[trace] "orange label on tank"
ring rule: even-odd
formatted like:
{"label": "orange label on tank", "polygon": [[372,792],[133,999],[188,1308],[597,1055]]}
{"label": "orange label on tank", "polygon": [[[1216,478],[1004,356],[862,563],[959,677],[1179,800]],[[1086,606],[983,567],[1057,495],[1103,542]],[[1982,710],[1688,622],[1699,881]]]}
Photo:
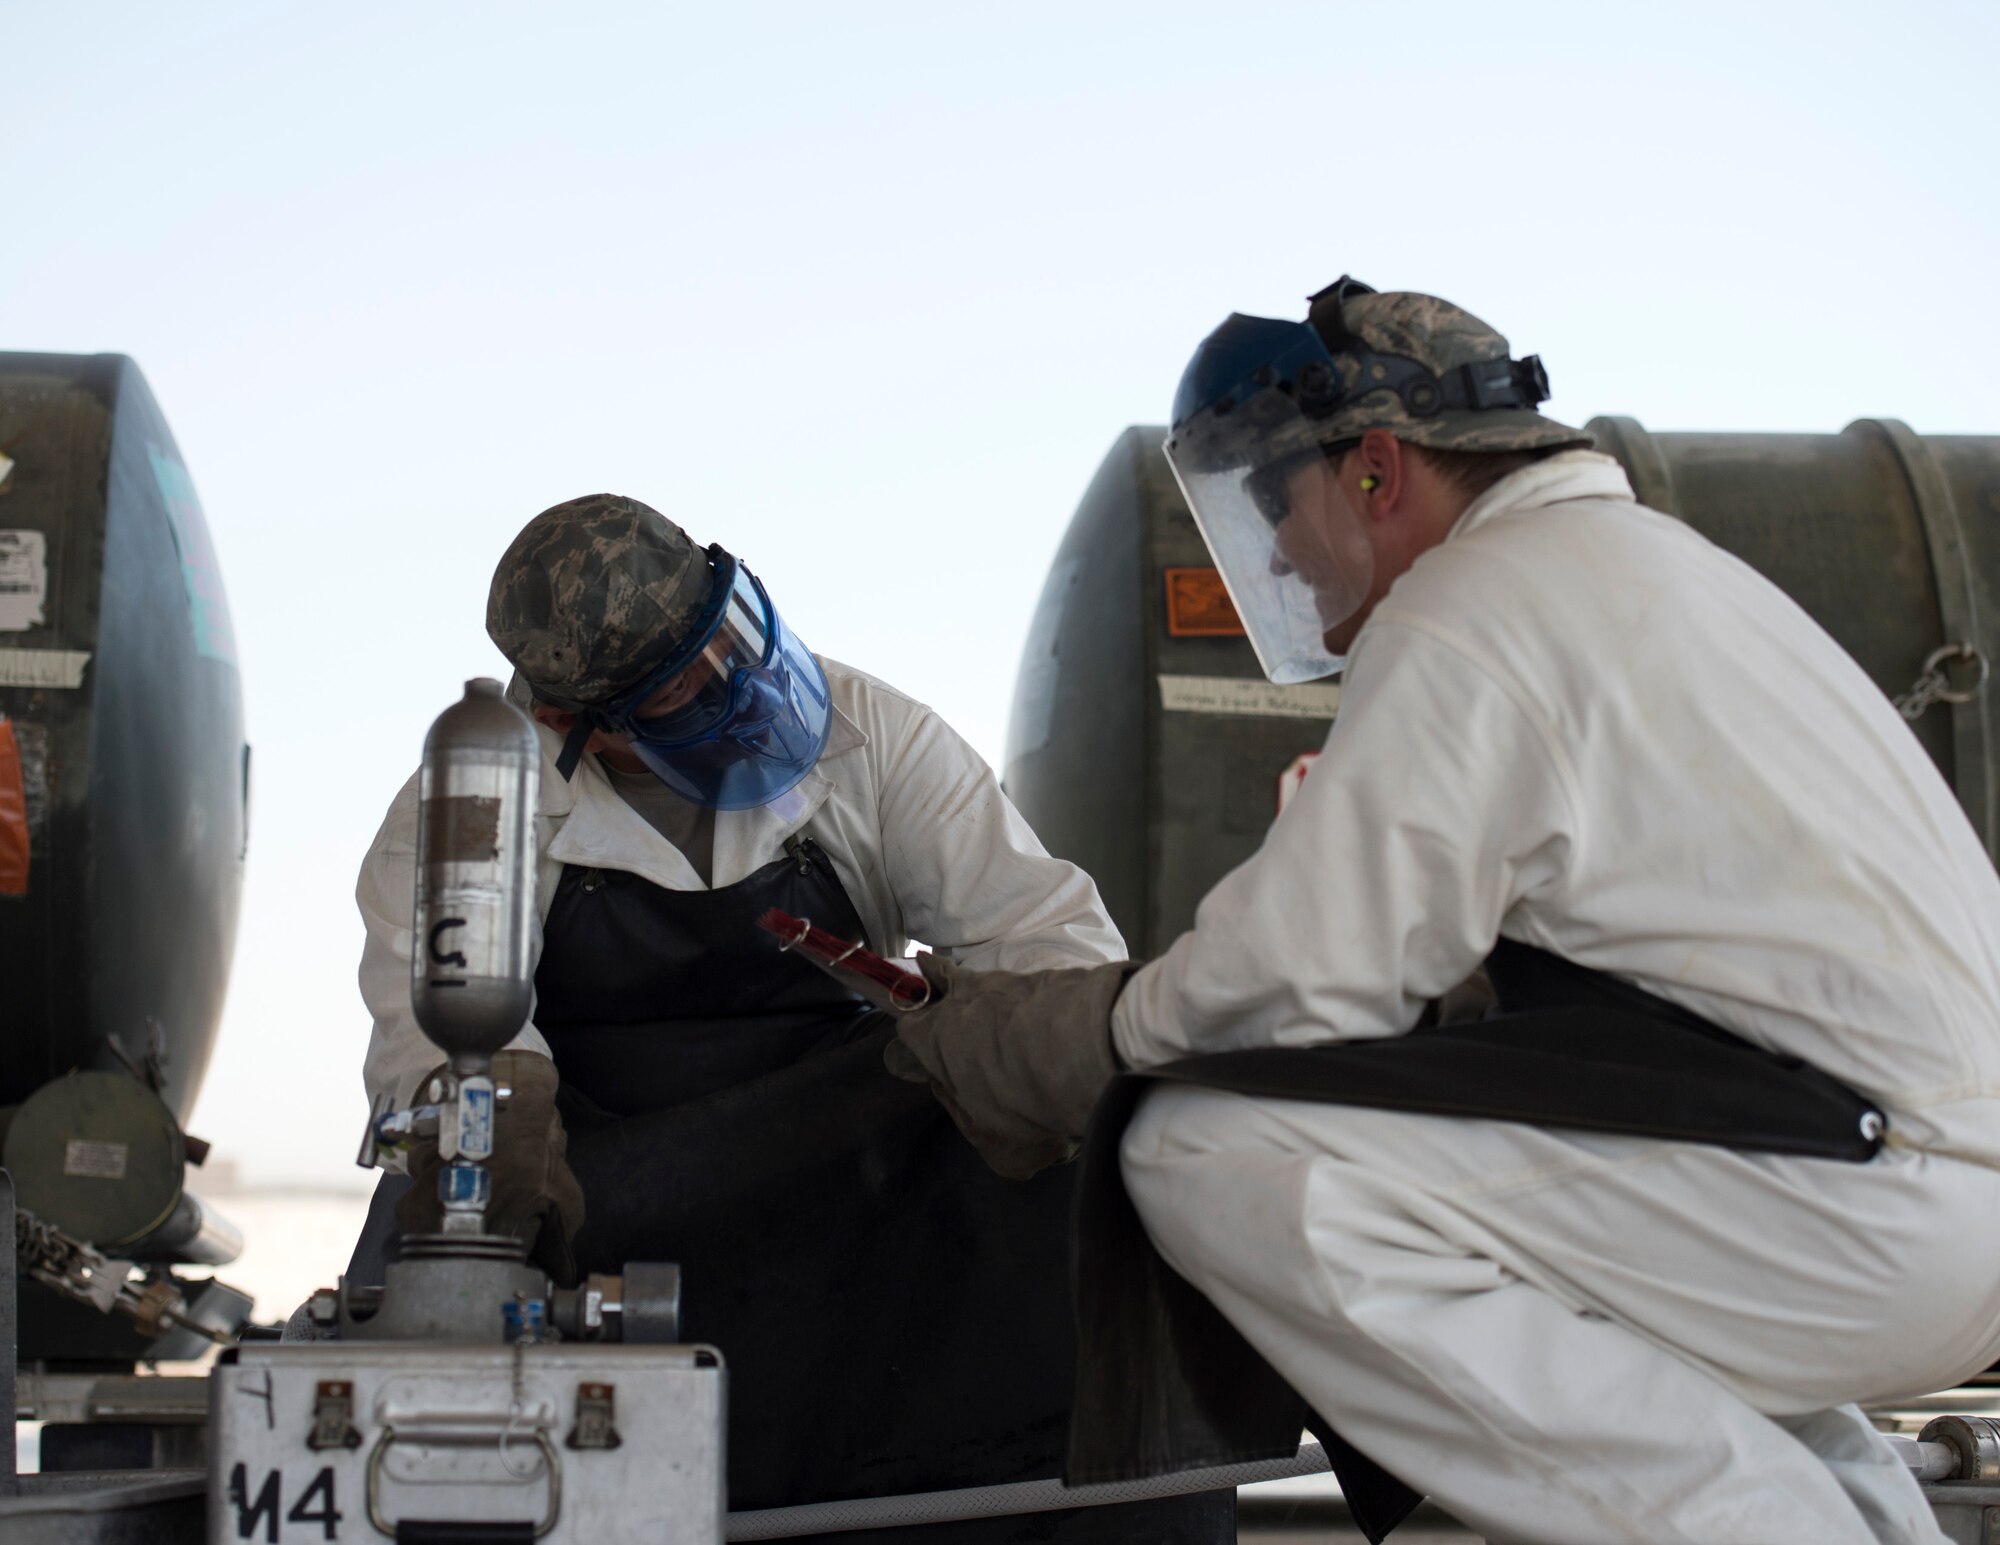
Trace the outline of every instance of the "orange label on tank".
{"label": "orange label on tank", "polygon": [[25,785],[21,759],[12,721],[0,715],[0,895],[23,896],[28,892],[30,850]]}
{"label": "orange label on tank", "polygon": [[1171,636],[1244,636],[1245,630],[1218,571],[1214,568],[1170,567],[1164,570],[1168,627]]}

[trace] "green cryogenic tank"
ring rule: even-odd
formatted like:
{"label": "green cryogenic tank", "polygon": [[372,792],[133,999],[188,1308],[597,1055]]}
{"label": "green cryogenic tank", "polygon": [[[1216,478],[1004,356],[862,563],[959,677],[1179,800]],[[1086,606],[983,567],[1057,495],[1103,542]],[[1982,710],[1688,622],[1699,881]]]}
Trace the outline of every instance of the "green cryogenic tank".
{"label": "green cryogenic tank", "polygon": [[170,431],[139,369],[128,357],[0,354],[0,748],[0,1107],[11,1106],[72,1069],[105,1069],[157,1052],[165,1104],[183,1121],[196,1098],[216,1031],[233,947],[245,854],[249,774],[235,646],[219,568],[194,488]]}
{"label": "green cryogenic tank", "polygon": [[[125,356],[0,353],[0,1138],[20,1206],[44,1224],[127,1259],[223,1265],[241,1248],[237,1232],[183,1189],[186,1163],[200,1163],[206,1147],[183,1133],[216,1037],[233,949],[246,850],[249,765],[230,612],[202,510],[174,439],[138,367]],[[183,1335],[24,1280],[17,1326],[21,1358],[117,1370],[139,1356],[191,1356]],[[57,1469],[102,1461],[90,1432],[55,1424],[45,1436],[44,1462]],[[214,1282],[193,1313],[216,1330],[241,1322],[250,1300]]]}

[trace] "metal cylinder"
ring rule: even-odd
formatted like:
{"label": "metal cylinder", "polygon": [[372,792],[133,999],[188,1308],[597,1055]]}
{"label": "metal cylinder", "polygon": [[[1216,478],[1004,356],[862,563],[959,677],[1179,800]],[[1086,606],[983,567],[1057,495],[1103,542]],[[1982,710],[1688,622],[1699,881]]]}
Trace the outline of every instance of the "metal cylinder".
{"label": "metal cylinder", "polygon": [[463,699],[438,717],[427,736],[421,772],[412,980],[413,1006],[419,1025],[460,1071],[472,1071],[515,1036],[528,1018],[532,994],[531,939],[534,899],[533,821],[537,803],[541,754],[532,722],[504,699],[500,682],[481,677],[468,682]]}
{"label": "metal cylinder", "polygon": [[1919,1433],[1919,1443],[1946,1445],[1955,1457],[1955,1466],[1945,1478],[1963,1481],[1993,1482],[2000,1478],[2000,1422],[1991,1417],[1972,1415],[1944,1415],[1930,1421]]}
{"label": "metal cylinder", "polygon": [[166,1221],[125,1252],[136,1261],[163,1261],[206,1266],[222,1266],[234,1262],[241,1254],[245,1243],[241,1231],[210,1204],[191,1193],[183,1192]]}
{"label": "metal cylinder", "polygon": [[404,1259],[386,1265],[385,1284],[378,1295],[344,1283],[337,1297],[339,1339],[362,1341],[423,1341],[462,1344],[497,1344],[506,1339],[506,1307],[523,1299],[541,1301],[549,1291],[547,1275],[521,1260],[521,1247],[511,1239],[465,1240],[424,1235],[406,1243]]}
{"label": "metal cylinder", "polygon": [[680,1341],[681,1273],[677,1264],[652,1262],[626,1262],[621,1273],[618,1338],[627,1344],[660,1345]]}
{"label": "metal cylinder", "polygon": [[74,1072],[41,1087],[13,1116],[0,1149],[0,1159],[14,1178],[20,1206],[65,1232],[104,1249],[124,1249],[168,1223],[181,1199],[187,1145],[171,1111],[149,1088],[124,1073]]}

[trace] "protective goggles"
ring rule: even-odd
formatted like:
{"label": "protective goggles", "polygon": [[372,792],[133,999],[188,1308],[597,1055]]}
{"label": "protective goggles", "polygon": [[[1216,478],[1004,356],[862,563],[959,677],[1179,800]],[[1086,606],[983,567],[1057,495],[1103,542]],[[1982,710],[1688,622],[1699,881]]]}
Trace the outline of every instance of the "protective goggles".
{"label": "protective goggles", "polygon": [[568,778],[593,730],[619,734],[662,781],[692,802],[720,810],[762,806],[797,785],[817,762],[831,727],[830,693],[818,662],[791,633],[753,573],[720,547],[709,548],[716,574],[709,595],[682,641],[641,680],[614,699],[582,709],[556,766]]}
{"label": "protective goggles", "polygon": [[729,714],[739,674],[766,664],[771,648],[773,610],[766,591],[747,568],[719,548],[713,550],[717,572],[710,594],[684,641],[642,680],[619,697],[589,710],[599,729],[644,739],[664,748],[708,738]]}

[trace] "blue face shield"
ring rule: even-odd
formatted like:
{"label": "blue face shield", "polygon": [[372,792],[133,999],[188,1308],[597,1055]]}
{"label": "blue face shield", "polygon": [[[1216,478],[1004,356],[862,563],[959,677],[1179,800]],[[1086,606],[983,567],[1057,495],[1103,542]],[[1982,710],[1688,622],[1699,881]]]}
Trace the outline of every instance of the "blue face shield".
{"label": "blue face shield", "polygon": [[680,648],[642,683],[613,702],[593,707],[587,715],[595,727],[628,736],[632,750],[666,784],[689,802],[719,810],[749,809],[768,804],[797,786],[818,762],[831,729],[829,686],[817,661],[792,634],[753,575],[727,553],[717,557],[715,595]]}

